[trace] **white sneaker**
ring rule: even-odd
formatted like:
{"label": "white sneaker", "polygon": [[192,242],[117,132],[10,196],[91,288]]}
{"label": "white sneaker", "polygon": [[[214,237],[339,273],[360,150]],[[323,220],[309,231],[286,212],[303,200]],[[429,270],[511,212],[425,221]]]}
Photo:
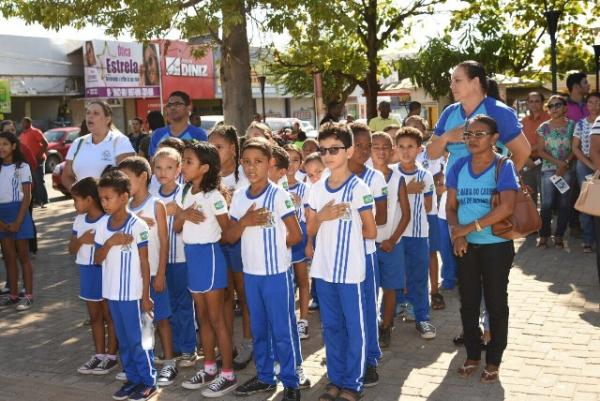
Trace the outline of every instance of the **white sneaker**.
{"label": "white sneaker", "polygon": [[308,328],[309,324],[307,320],[303,319],[299,319],[297,323],[298,332],[300,340],[308,339],[309,337]]}
{"label": "white sneaker", "polygon": [[209,398],[216,398],[221,397],[230,392],[234,390],[238,385],[237,379],[234,376],[233,380],[227,380],[224,376],[220,375],[210,383],[206,389],[201,392],[202,396]]}
{"label": "white sneaker", "polygon": [[78,368],[78,373],[85,374],[92,374],[93,370],[102,362],[102,359],[101,359],[95,355],[93,355],[87,362]]}
{"label": "white sneaker", "polygon": [[125,372],[123,370],[115,375],[115,379],[121,381],[127,381],[127,377]]}
{"label": "white sneaker", "polygon": [[31,308],[33,303],[33,299],[29,297],[25,296],[26,297],[21,298],[17,304],[16,306],[16,310],[19,311],[25,311]]}

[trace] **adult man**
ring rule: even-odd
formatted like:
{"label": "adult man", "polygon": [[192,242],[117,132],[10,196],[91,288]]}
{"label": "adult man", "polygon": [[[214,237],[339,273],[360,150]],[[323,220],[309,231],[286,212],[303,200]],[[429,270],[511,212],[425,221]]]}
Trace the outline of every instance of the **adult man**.
{"label": "adult man", "polygon": [[342,114],[343,108],[343,104],[338,101],[330,101],[327,105],[327,112],[319,124],[320,126],[326,122],[338,122]]}
{"label": "adult man", "polygon": [[394,118],[389,118],[391,110],[391,103],[387,101],[383,101],[379,103],[378,109],[379,111],[379,116],[372,118],[369,122],[369,127],[373,132],[378,131],[383,131],[387,126],[394,125],[401,126],[400,122]]}
{"label": "adult man", "polygon": [[143,119],[136,117],[130,120],[131,132],[127,135],[130,141],[132,146],[137,154],[139,150],[139,145],[145,134],[142,129]]}
{"label": "adult man", "polygon": [[184,141],[198,140],[203,141],[207,141],[207,135],[203,129],[194,126],[190,124],[189,119],[191,108],[191,101],[189,95],[184,92],[178,91],[171,93],[165,106],[166,109],[167,119],[171,124],[155,130],[152,135],[148,152],[149,157],[152,157],[156,151],[160,142],[169,137],[176,137]]}
{"label": "adult man", "polygon": [[36,161],[36,165],[31,167],[34,184],[32,193],[33,197],[33,201],[38,203],[43,209],[48,202],[48,195],[45,186],[44,181],[46,154],[48,143],[42,132],[38,129],[32,126],[32,120],[28,117],[24,117],[22,121],[22,131],[19,137],[20,143],[26,146],[33,154]]}
{"label": "adult man", "polygon": [[587,75],[583,72],[577,72],[579,73],[574,73],[567,76],[566,83],[569,94],[567,101],[567,118],[574,121],[578,121],[586,117],[589,113],[586,104],[586,97],[590,90],[590,86],[587,80]]}
{"label": "adult man", "polygon": [[532,150],[525,167],[522,176],[524,183],[532,189],[532,197],[535,203],[537,204],[541,170],[541,161],[535,150],[538,140],[537,129],[541,123],[550,119],[549,114],[543,110],[544,97],[542,93],[536,92],[530,92],[527,97],[527,105],[528,113],[521,121],[523,127],[523,131],[531,146]]}

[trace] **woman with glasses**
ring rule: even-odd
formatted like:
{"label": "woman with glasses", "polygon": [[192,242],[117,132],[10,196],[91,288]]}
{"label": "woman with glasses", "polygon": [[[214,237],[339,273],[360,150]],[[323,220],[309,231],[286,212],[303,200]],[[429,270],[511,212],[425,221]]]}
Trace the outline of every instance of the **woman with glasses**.
{"label": "woman with glasses", "polygon": [[[511,159],[501,159],[494,149],[499,138],[498,125],[493,118],[479,114],[468,121],[462,136],[470,155],[457,160],[449,170],[446,179],[447,193],[447,220],[450,227],[458,267],[457,274],[461,306],[461,315],[467,359],[457,374],[466,379],[478,370],[481,357],[481,343],[479,327],[480,305],[483,296],[487,309],[492,336],[486,348],[486,365],[479,380],[483,383],[498,382],[500,365],[507,342],[509,311],[507,297],[508,278],[514,257],[513,241],[494,236],[491,226],[512,215],[519,185],[515,167]],[[493,193],[500,193],[500,204],[493,209],[491,202]]]}
{"label": "woman with glasses", "polygon": [[542,227],[539,232],[539,238],[537,246],[543,249],[548,248],[548,240],[551,234],[552,213],[553,207],[557,206],[557,223],[553,238],[555,247],[564,249],[563,237],[568,224],[570,212],[570,186],[572,182],[572,172],[570,168],[570,163],[574,157],[572,150],[572,141],[575,123],[566,117],[567,107],[566,99],[559,95],[553,95],[548,99],[547,106],[551,119],[541,124],[537,131],[538,135],[537,152],[542,159],[541,196],[541,209]]}

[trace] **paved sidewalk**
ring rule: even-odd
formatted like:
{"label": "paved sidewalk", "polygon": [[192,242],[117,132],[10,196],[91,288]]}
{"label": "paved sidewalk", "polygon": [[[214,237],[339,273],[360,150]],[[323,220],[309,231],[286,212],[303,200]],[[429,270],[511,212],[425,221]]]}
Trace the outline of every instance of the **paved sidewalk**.
{"label": "paved sidewalk", "polygon": [[[454,372],[465,359],[465,351],[454,346],[451,340],[460,330],[458,297],[456,291],[444,293],[447,305],[446,311],[432,311],[432,321],[438,328],[438,338],[430,341],[421,340],[411,324],[397,322],[392,337],[392,345],[384,354],[379,371],[381,379],[378,387],[364,391],[364,401],[415,400],[583,400],[600,400],[600,290],[596,276],[594,254],[582,254],[579,241],[568,241],[566,250],[549,249],[544,251],[535,248],[533,238],[518,244],[518,253],[511,273],[509,290],[510,314],[509,343],[501,370],[501,383],[485,386],[478,382],[478,375],[467,380],[459,379]],[[78,375],[75,370],[92,354],[90,329],[83,323],[87,318],[86,306],[78,298],[78,272],[66,249],[74,215],[70,199],[50,203],[47,209],[35,209],[35,217],[40,233],[40,252],[34,261],[36,298],[34,307],[29,312],[17,313],[12,308],[0,310],[0,400],[45,401],[108,400],[119,385],[112,374],[106,377]],[[306,371],[314,385],[311,390],[303,392],[302,400],[316,400],[326,384],[324,360],[318,313],[311,314],[311,338],[302,343]],[[197,400],[203,398],[199,393],[180,388],[181,381],[194,373],[194,369],[181,369],[176,384],[161,391],[155,400]],[[276,395],[248,397],[247,400],[281,399],[281,387]],[[254,373],[252,365],[238,375],[243,382]],[[223,400],[235,400],[234,395]]]}

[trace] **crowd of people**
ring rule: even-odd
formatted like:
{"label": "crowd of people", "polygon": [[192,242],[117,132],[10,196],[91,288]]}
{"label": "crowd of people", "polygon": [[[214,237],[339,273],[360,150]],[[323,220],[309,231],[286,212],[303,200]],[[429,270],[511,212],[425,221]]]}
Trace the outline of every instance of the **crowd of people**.
{"label": "crowd of people", "polygon": [[[220,124],[209,133],[190,123],[191,101],[186,92],[172,92],[166,104],[167,125],[156,116],[151,136],[142,134],[138,119],[128,138],[113,127],[110,105],[95,100],[86,107],[85,123],[89,133],[77,139],[68,150],[62,181],[72,196],[77,214],[68,248],[80,270],[80,296],[89,311],[94,353],[77,371],[82,374],[105,375],[122,365],[116,378],[125,382],[112,396],[117,400],[145,400],[176,381],[180,368],[193,367],[202,353],[203,367],[180,384],[190,390],[202,389],[203,397],[216,398],[231,392],[239,396],[275,391],[278,379],[284,386],[283,400],[298,400],[311,383],[304,374],[301,341],[310,337],[309,313],[318,309],[326,354],[327,386],[318,401],[358,401],[364,388],[377,385],[381,349],[391,346],[394,321],[414,322],[417,334],[427,341],[437,336],[429,310],[446,308],[442,291],[458,287],[463,331],[453,341],[466,347],[466,359],[456,374],[466,379],[479,371],[483,348],[486,360],[479,381],[496,383],[508,337],[508,278],[515,254],[513,241],[495,235],[491,227],[512,215],[521,180],[529,186],[536,202],[539,195],[543,223],[537,246],[547,248],[554,214],[558,217],[552,243],[560,249],[570,220],[574,188],[600,167],[600,94],[590,92],[583,73],[568,77],[569,99],[555,94],[546,101],[538,91],[528,94],[528,115],[520,122],[515,111],[497,97],[481,63],[467,60],[453,68],[451,88],[455,102],[445,109],[431,132],[416,101],[404,122],[390,118],[390,103],[381,102],[378,116],[367,124],[338,122],[341,114],[332,108],[320,126],[317,139],[303,138],[286,131],[275,135],[265,123],[252,121],[243,136],[232,126]],[[10,286],[0,305],[26,310],[33,304],[33,275],[28,246],[34,231],[30,208],[33,181],[42,160],[34,145],[35,160],[28,161],[24,153],[33,139],[20,139],[4,125],[0,137],[0,187],[13,189],[0,194],[0,238]],[[600,220],[580,214],[584,253],[592,251],[600,227]],[[234,371],[244,369],[254,359],[257,376],[239,384]],[[234,345],[234,309],[241,312],[241,343]],[[17,258],[21,262],[25,293],[19,296]],[[159,335],[161,355],[155,352],[153,326]],[[500,202],[491,206],[495,194]]]}

